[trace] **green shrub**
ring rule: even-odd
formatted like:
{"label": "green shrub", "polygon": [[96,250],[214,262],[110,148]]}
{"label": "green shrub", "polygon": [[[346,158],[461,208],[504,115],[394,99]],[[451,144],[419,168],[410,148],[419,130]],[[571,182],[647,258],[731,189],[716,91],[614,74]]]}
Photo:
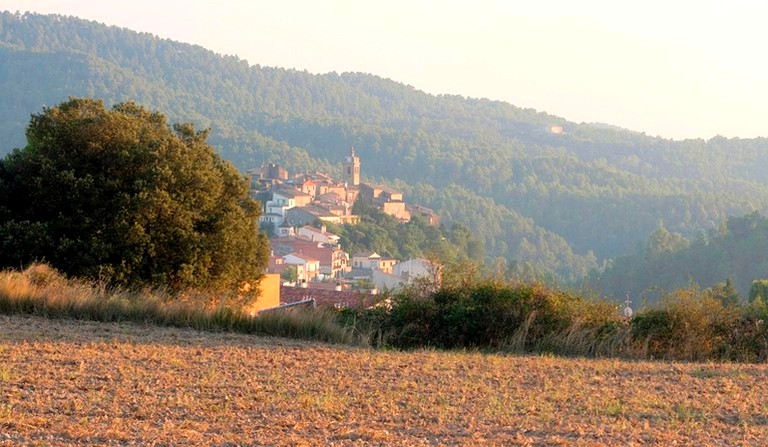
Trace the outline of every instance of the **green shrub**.
{"label": "green shrub", "polygon": [[[449,349],[460,348],[500,349],[519,351],[542,351],[565,352],[580,351],[575,346],[590,337],[578,335],[588,332],[593,337],[603,337],[603,327],[618,322],[615,306],[604,302],[589,302],[576,295],[550,289],[538,284],[508,284],[488,280],[444,287],[428,294],[409,289],[394,298],[391,309],[384,311],[380,309],[355,313],[355,322],[371,335],[373,345],[382,344],[400,348],[432,347]],[[582,350],[592,352],[599,349],[591,342]],[[564,341],[560,336],[568,336]]]}
{"label": "green shrub", "polygon": [[380,339],[383,344],[405,349],[428,346],[437,347],[446,347],[441,344],[435,343],[434,336],[436,317],[439,310],[434,301],[418,299],[407,294],[402,294],[395,297],[390,311],[382,315],[378,330],[381,335]]}
{"label": "green shrub", "polygon": [[768,361],[768,319],[768,307],[759,295],[754,300],[744,306],[739,319],[731,330],[729,339],[727,344],[728,348],[727,357],[730,360],[734,360],[752,362],[763,362]]}

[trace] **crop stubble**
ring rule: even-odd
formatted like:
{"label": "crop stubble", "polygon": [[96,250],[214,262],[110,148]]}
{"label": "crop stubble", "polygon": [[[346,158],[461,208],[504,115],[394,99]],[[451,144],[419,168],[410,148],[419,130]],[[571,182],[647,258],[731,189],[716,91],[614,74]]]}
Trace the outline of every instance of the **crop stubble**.
{"label": "crop stubble", "polygon": [[768,445],[767,365],[631,362],[608,359],[572,359],[543,356],[515,356],[423,351],[411,353],[350,348],[269,338],[118,323],[109,324],[0,315],[0,445],[570,445]]}

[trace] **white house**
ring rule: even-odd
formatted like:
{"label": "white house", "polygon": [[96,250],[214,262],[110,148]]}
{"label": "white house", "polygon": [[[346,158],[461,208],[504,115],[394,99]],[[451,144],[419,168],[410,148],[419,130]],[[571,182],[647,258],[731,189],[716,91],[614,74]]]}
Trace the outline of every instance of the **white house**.
{"label": "white house", "polygon": [[372,282],[376,285],[377,289],[382,290],[391,290],[399,288],[402,285],[406,283],[406,280],[398,276],[391,274],[387,273],[382,270],[376,269],[372,271],[371,278]]}
{"label": "white house", "polygon": [[393,274],[409,281],[416,278],[429,278],[438,274],[438,266],[425,259],[419,258],[411,259],[396,264],[393,269]]}
{"label": "white house", "polygon": [[282,224],[284,220],[284,216],[280,214],[274,213],[263,213],[259,218],[259,223],[266,222],[270,222],[274,225],[275,231]]}
{"label": "white house", "polygon": [[287,210],[299,206],[304,206],[310,203],[311,197],[307,194],[294,188],[279,188],[272,191],[272,200],[266,202],[265,207],[265,214],[277,214],[284,217]]}
{"label": "white house", "polygon": [[366,251],[357,253],[352,256],[352,267],[360,269],[374,269],[378,268],[379,262],[381,256],[375,252]]}
{"label": "white house", "polygon": [[302,266],[306,276],[303,278],[296,278],[300,281],[304,280],[308,282],[314,280],[320,274],[320,260],[298,253],[294,252],[287,255],[283,256],[284,263],[290,265],[298,265]]}

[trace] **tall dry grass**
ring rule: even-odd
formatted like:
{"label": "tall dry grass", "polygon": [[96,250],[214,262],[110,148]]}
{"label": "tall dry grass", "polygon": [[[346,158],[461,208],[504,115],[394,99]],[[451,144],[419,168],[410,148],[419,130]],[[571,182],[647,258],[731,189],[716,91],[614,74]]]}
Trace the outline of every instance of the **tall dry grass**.
{"label": "tall dry grass", "polygon": [[539,284],[508,284],[489,281],[424,291],[406,290],[393,298],[391,306],[360,310],[349,309],[340,313],[332,309],[275,311],[253,317],[248,310],[248,301],[239,297],[193,293],[173,295],[161,290],[134,291],[114,288],[98,283],[68,279],[46,265],[36,264],[23,271],[0,271],[0,312],[32,314],[52,318],[67,318],[110,322],[128,321],[215,331],[228,331],[311,340],[341,344],[408,349],[430,348],[447,349],[474,349],[521,353],[549,353],[574,356],[680,360],[718,360],[756,362],[768,361],[768,305],[759,300],[749,304],[733,305],[721,302],[695,287],[673,291],[665,296],[658,305],[640,310],[631,320],[621,317],[615,304],[549,288]]}
{"label": "tall dry grass", "polygon": [[109,322],[126,321],[217,331],[223,330],[270,336],[278,336],[345,344],[355,344],[356,340],[351,329],[342,326],[332,311],[311,311],[293,310],[289,312],[272,312],[254,316],[248,311],[247,302],[236,296],[210,295],[202,292],[173,295],[165,291],[154,289],[136,291],[110,287],[102,283],[66,278],[54,269],[44,264],[35,264],[22,271],[7,270],[0,273],[0,312],[30,314],[51,318],[66,318]]}

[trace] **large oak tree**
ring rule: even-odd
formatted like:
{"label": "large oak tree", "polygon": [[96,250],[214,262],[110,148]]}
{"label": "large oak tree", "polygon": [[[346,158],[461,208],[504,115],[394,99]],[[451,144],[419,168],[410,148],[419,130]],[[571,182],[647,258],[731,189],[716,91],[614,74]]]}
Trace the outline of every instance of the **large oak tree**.
{"label": "large oak tree", "polygon": [[162,286],[177,290],[189,288],[221,288],[256,279],[264,269],[268,253],[268,241],[258,231],[259,205],[249,198],[248,183],[231,164],[222,160],[206,142],[207,131],[196,131],[190,123],[170,127],[162,113],[148,111],[133,103],[124,103],[107,110],[101,101],[90,99],[72,99],[33,116],[27,130],[27,147],[13,151],[0,162],[0,264],[5,267],[19,267],[33,261],[45,261],[71,276],[103,279],[113,284],[128,286]]}

